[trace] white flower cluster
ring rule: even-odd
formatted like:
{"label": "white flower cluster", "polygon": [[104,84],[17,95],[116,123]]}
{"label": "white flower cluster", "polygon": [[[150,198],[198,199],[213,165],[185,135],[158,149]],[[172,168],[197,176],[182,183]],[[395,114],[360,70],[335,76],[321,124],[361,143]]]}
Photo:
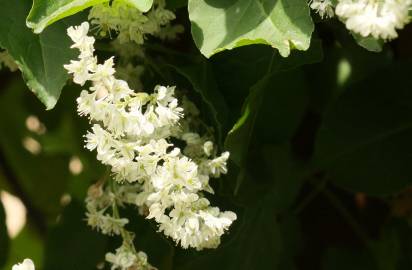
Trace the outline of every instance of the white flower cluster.
{"label": "white flower cluster", "polygon": [[365,37],[370,36],[379,39],[389,40],[397,37],[396,29],[400,29],[404,27],[405,24],[409,22],[409,10],[412,4],[412,0],[344,0],[340,0],[336,8],[336,13],[340,18],[344,20],[348,29]]}
{"label": "white flower cluster", "polygon": [[25,259],[22,263],[19,263],[13,266],[12,269],[13,270],[35,270],[35,267],[33,261],[29,259]]}
{"label": "white flower cluster", "polygon": [[409,12],[412,7],[412,0],[338,0],[334,11],[332,0],[312,0],[310,7],[316,11],[322,18],[333,17],[334,13],[345,23],[347,29],[364,37],[372,37],[376,39],[390,40],[395,38],[398,36],[397,29],[402,29],[410,20]]}
{"label": "white flower cluster", "polygon": [[310,6],[311,8],[317,12],[322,19],[325,18],[332,18],[334,15],[334,8],[331,0],[312,0]]}
{"label": "white flower cluster", "polygon": [[[77,101],[79,114],[88,116],[90,120],[95,122],[91,131],[86,136],[86,147],[90,150],[97,149],[97,158],[104,164],[109,165],[118,183],[137,183],[140,190],[125,191],[121,197],[128,197],[127,202],[149,210],[147,218],[155,219],[159,224],[159,230],[179,243],[185,248],[192,247],[197,249],[214,248],[220,243],[220,238],[236,218],[236,214],[230,211],[222,212],[216,207],[212,207],[209,202],[203,195],[203,191],[214,192],[209,185],[209,177],[217,177],[227,172],[226,163],[229,156],[228,151],[217,157],[212,141],[206,141],[197,134],[185,131],[183,126],[189,126],[183,122],[179,127],[179,122],[183,116],[183,111],[174,95],[174,87],[157,86],[152,94],[136,93],[130,89],[125,81],[114,78],[113,58],[106,60],[103,64],[99,64],[93,54],[94,38],[87,35],[90,26],[85,22],[81,26],[68,28],[68,33],[75,45],[71,46],[80,50],[79,59],[65,66],[75,82],[82,85],[88,80],[92,84],[89,90],[83,90]],[[118,234],[127,221],[106,216],[98,205],[94,205],[88,222],[109,234]],[[171,143],[172,137],[184,140],[187,144],[184,153],[193,153],[190,159]]]}
{"label": "white flower cluster", "polygon": [[95,6],[90,10],[89,19],[91,23],[98,26],[101,35],[104,36],[113,32],[118,34],[118,38],[121,43],[132,41],[138,44],[143,44],[145,37],[148,35],[156,36],[162,39],[171,39],[175,38],[177,34],[183,32],[183,27],[179,25],[171,26],[170,22],[175,19],[174,13],[166,9],[165,8],[165,0],[155,0],[152,8],[148,13],[143,13],[134,7],[128,4],[126,1],[115,0],[110,2],[105,2]]}

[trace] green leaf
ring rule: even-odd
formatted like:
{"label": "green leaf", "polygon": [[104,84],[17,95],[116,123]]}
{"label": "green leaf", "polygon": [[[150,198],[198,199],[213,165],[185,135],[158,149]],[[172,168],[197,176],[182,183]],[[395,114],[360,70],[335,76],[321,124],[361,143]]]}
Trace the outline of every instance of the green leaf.
{"label": "green leaf", "polygon": [[[221,88],[225,91],[233,91],[228,93],[228,102],[233,100],[238,94],[246,91],[245,87],[251,85],[248,98],[244,101],[241,115],[225,139],[225,145],[231,152],[231,158],[237,165],[241,165],[247,154],[256,123],[259,129],[258,138],[267,143],[281,143],[290,138],[299,124],[307,103],[306,80],[301,71],[294,69],[303,65],[315,63],[321,61],[323,57],[321,44],[319,40],[313,40],[310,49],[305,52],[294,52],[287,58],[283,58],[264,47],[256,45],[223,54],[215,57],[228,65],[218,65],[217,74],[223,74],[220,82]],[[255,56],[259,56],[255,63],[248,60]],[[237,58],[237,52],[246,52],[246,55],[241,53],[242,58]],[[253,63],[252,69],[246,63]],[[233,57],[221,57],[226,54]],[[263,75],[263,79],[258,77]]]}
{"label": "green leaf", "polygon": [[[40,33],[48,26],[61,19],[77,13],[89,7],[110,1],[108,0],[52,0],[54,1],[46,0],[35,0],[26,21],[27,26],[33,29],[35,33]],[[143,12],[147,12],[151,7],[153,3],[153,0],[121,0],[135,7]]]}
{"label": "green leaf", "polygon": [[251,142],[257,115],[258,117],[258,111],[261,105],[263,98],[263,93],[268,83],[268,79],[267,77],[252,87],[250,95],[247,98],[242,109],[242,113],[240,117],[229,132],[225,140],[225,148],[229,150],[231,154],[231,159],[241,168],[246,159],[249,150],[250,140]]}
{"label": "green leaf", "polygon": [[412,79],[408,71],[410,64],[406,63],[403,65],[393,65],[380,71],[361,81],[350,86],[326,112],[324,121],[318,134],[314,159],[317,166],[326,170],[329,179],[340,186],[353,190],[373,194],[389,194],[395,192],[412,183],[412,170],[410,165],[412,161],[412,143],[411,139],[412,133]]}
{"label": "green leaf", "polygon": [[27,17],[26,23],[28,27],[33,29],[35,33],[41,33],[46,27],[59,20],[63,18],[77,13],[91,6],[105,2],[110,0],[55,0],[51,1],[49,0],[33,0],[33,4],[29,14]]}
{"label": "green leaf", "polygon": [[307,1],[303,0],[291,0],[287,1],[277,0],[233,0],[229,1],[213,0],[189,0],[189,17],[192,24],[192,35],[197,46],[205,57],[209,57],[221,51],[251,44],[266,44],[278,49],[281,55],[285,57],[289,55],[292,49],[305,50],[309,48],[311,36],[314,28]]}
{"label": "green leaf", "polygon": [[305,80],[301,72],[292,71],[290,72],[282,72],[267,76],[252,87],[250,94],[245,102],[241,116],[227,136],[225,142],[225,146],[231,153],[231,158],[237,165],[242,166],[249,150],[249,145],[255,131],[259,128],[259,132],[256,132],[256,136],[263,142],[272,142],[281,143],[289,139],[293,134],[301,120],[307,103],[307,95],[305,85]]}
{"label": "green leaf", "polygon": [[269,174],[274,183],[273,192],[273,203],[276,207],[278,212],[287,212],[295,201],[301,189],[307,168],[294,156],[290,144],[283,144],[279,145],[263,145],[262,150],[266,168],[270,168],[270,172]]}
{"label": "green leaf", "polygon": [[63,64],[68,63],[70,59],[73,59],[75,52],[69,49],[70,45],[69,39],[66,35],[66,25],[60,23],[55,25],[40,35],[33,34],[25,25],[25,17],[30,8],[31,0],[20,0],[18,4],[14,1],[0,0],[0,4],[2,7],[0,11],[0,46],[7,50],[16,62],[28,86],[46,106],[48,110],[54,107],[60,95],[62,87],[65,85],[68,75],[64,69]]}
{"label": "green leaf", "polygon": [[10,241],[7,230],[6,223],[6,219],[5,212],[3,206],[3,205],[0,200],[0,269],[3,267],[7,260],[9,252]]}
{"label": "green leaf", "polygon": [[376,52],[380,52],[383,50],[384,42],[383,40],[376,39],[370,36],[371,37],[365,37],[358,35],[360,34],[352,33],[353,36],[356,42],[362,47],[368,50],[369,51]]}
{"label": "green leaf", "polygon": [[200,94],[203,100],[207,104],[209,111],[213,114],[212,119],[217,129],[218,142],[222,140],[222,129],[225,125],[227,120],[227,106],[223,97],[218,90],[214,77],[214,75],[209,64],[205,61],[202,61],[202,63],[196,65],[186,66],[172,66],[175,70],[186,78],[192,85],[194,90]]}

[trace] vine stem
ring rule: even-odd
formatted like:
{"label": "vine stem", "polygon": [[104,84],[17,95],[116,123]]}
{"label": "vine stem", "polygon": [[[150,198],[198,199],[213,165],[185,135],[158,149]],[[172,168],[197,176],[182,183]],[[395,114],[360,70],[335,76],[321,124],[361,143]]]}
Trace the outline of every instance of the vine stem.
{"label": "vine stem", "polygon": [[[126,228],[121,228],[120,231],[120,233],[124,243],[131,249],[135,252],[136,252],[135,246],[134,246],[133,242],[133,238],[130,232],[125,229]],[[119,219],[121,218],[118,207],[116,203],[116,198],[115,198],[112,204],[112,213],[114,218]],[[115,181],[112,178],[111,181],[111,189],[114,195],[115,193],[116,195],[116,189],[117,189]]]}
{"label": "vine stem", "polygon": [[321,183],[317,184],[317,182],[315,188],[303,199],[299,205],[295,208],[294,213],[296,215],[298,214],[305,209],[307,205],[311,203],[313,199],[315,199],[323,190],[326,186],[327,180],[322,180]]}
{"label": "vine stem", "polygon": [[338,211],[344,218],[347,224],[351,227],[353,231],[371,252],[373,256],[375,254],[373,245],[368,236],[355,219],[348,210],[337,197],[335,194],[326,188],[325,187],[322,191],[322,192],[330,202]]}

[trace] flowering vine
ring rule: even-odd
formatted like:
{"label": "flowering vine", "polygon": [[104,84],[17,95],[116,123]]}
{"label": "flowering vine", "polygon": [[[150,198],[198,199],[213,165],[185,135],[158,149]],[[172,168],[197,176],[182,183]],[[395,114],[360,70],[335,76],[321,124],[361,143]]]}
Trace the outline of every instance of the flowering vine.
{"label": "flowering vine", "polygon": [[[104,188],[100,185],[94,186],[87,197],[88,223],[105,234],[122,236],[123,244],[114,254],[108,253],[105,259],[113,265],[112,269],[129,269],[132,265],[141,269],[151,269],[143,252],[136,252],[133,245],[133,234],[125,229],[128,220],[119,216],[118,207],[127,204],[135,204],[146,218],[155,220],[159,225],[159,230],[185,248],[195,248],[199,250],[206,248],[216,248],[220,242],[220,238],[236,218],[236,214],[229,211],[222,212],[216,207],[212,207],[203,192],[214,193],[208,182],[211,177],[217,177],[227,172],[226,164],[230,153],[225,152],[218,156],[215,146],[208,136],[201,136],[191,130],[190,119],[196,119],[196,110],[193,103],[184,98],[183,108],[175,97],[175,87],[156,86],[153,93],[135,92],[129,88],[127,82],[114,78],[115,73],[113,57],[99,65],[94,54],[94,37],[88,36],[89,25],[86,21],[79,26],[68,28],[68,34],[74,43],[71,47],[80,50],[79,58],[64,66],[73,77],[73,81],[82,86],[90,81],[91,85],[88,90],[83,90],[77,100],[79,114],[86,116],[94,123],[91,130],[86,136],[86,149],[97,151],[97,159],[110,167],[116,182],[112,185]],[[183,151],[172,143],[172,138],[180,139],[187,144]],[[188,108],[189,116],[187,120],[184,119],[184,107]]]}

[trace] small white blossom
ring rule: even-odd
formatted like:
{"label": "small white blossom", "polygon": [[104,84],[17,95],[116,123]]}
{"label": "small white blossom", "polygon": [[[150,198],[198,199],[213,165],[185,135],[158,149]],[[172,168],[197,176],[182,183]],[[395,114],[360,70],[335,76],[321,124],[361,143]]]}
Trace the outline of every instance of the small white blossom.
{"label": "small white blossom", "polygon": [[409,22],[409,10],[412,4],[412,0],[383,0],[379,1],[375,0],[340,0],[337,5],[335,11],[337,15],[345,22],[347,29],[359,34],[364,37],[372,36],[377,39],[381,39],[388,40],[396,38],[398,35],[396,31],[398,29],[402,29],[405,24]]}
{"label": "small white blossom", "polygon": [[12,270],[35,270],[35,267],[33,261],[30,259],[26,259],[21,263],[15,264],[12,268]]}
{"label": "small white blossom", "polygon": [[322,19],[325,18],[332,18],[334,15],[334,8],[331,0],[313,0],[310,5],[311,8],[317,12]]}
{"label": "small white blossom", "polygon": [[205,154],[209,157],[212,153],[213,149],[213,143],[210,141],[206,141],[203,145],[203,149]]}
{"label": "small white blossom", "polygon": [[226,164],[230,154],[228,153],[230,152],[223,152],[221,156],[214,159],[209,162],[210,169],[212,174],[219,178],[220,174],[225,174],[227,173],[227,169]]}
{"label": "small white blossom", "polygon": [[158,270],[150,265],[147,260],[147,256],[144,252],[140,251],[141,252],[136,252],[133,248],[125,244],[123,244],[120,248],[116,249],[116,253],[108,253],[104,256],[106,261],[112,264],[111,270],[133,270],[131,269],[140,270]]}

